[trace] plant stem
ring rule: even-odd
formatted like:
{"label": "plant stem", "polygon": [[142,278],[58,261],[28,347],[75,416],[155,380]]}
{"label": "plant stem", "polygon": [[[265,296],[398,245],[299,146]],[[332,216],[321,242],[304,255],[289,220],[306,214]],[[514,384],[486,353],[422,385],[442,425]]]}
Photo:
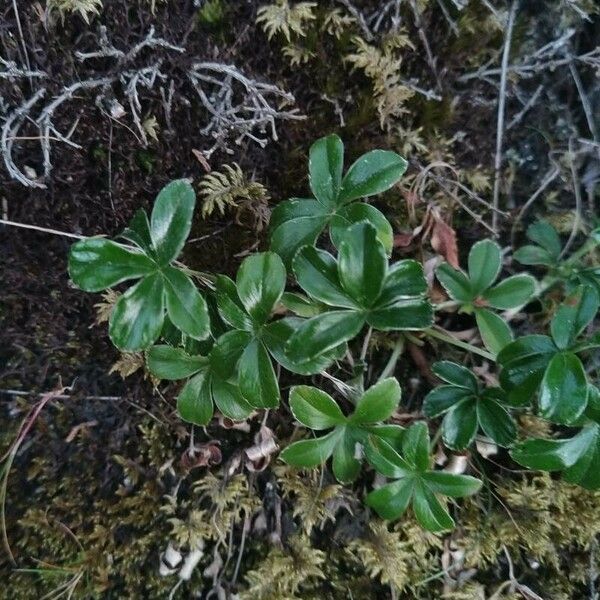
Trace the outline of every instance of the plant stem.
{"label": "plant stem", "polygon": [[378,379],[378,382],[384,379],[389,376],[394,372],[398,359],[402,353],[404,349],[404,343],[405,339],[404,336],[400,336],[397,340],[393,350],[389,358],[387,363],[381,373]]}
{"label": "plant stem", "polygon": [[368,349],[369,344],[373,330],[374,329],[370,326],[364,338],[360,356],[360,360],[363,361],[365,360]]}
{"label": "plant stem", "polygon": [[491,361],[495,361],[495,358],[492,354],[473,345],[462,341],[449,334],[443,330],[439,330],[435,328],[429,328],[424,331],[425,334],[429,336],[451,344],[468,351],[478,355]]}

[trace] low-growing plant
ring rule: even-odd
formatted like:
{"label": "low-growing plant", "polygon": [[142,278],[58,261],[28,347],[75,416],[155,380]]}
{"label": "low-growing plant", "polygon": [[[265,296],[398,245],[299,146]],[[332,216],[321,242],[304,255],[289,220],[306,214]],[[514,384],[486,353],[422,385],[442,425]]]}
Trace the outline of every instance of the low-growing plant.
{"label": "low-growing plant", "polygon": [[[109,319],[109,335],[119,350],[144,351],[148,370],[158,379],[185,380],[176,403],[183,420],[205,427],[213,417],[215,407],[227,418],[242,421],[257,411],[277,410],[281,401],[280,380],[285,370],[291,379],[311,377],[322,385],[294,385],[289,394],[290,413],[304,429],[325,433],[314,438],[297,431],[279,458],[304,470],[319,467],[332,458],[333,475],[343,484],[358,479],[364,462],[379,475],[365,502],[384,518],[398,519],[410,505],[421,526],[435,532],[451,528],[455,523],[440,498],[455,498],[476,493],[482,484],[477,478],[433,467],[439,437],[450,451],[467,452],[478,438],[508,449],[514,461],[528,468],[563,472],[565,480],[600,489],[600,394],[588,380],[585,365],[588,354],[600,345],[600,336],[584,334],[599,309],[597,288],[579,279],[574,287],[571,273],[539,284],[529,272],[500,277],[506,265],[498,243],[486,239],[471,247],[467,273],[444,263],[435,271],[450,300],[433,306],[421,263],[412,259],[392,260],[392,226],[378,209],[359,200],[392,189],[406,169],[407,162],[393,151],[374,150],[362,156],[343,174],[344,147],[339,137],[331,135],[316,141],[309,153],[309,180],[314,199],[290,199],[279,204],[271,214],[271,250],[251,254],[242,261],[235,277],[195,272],[177,261],[190,230],[195,201],[192,185],[184,179],[170,183],[158,195],[150,219],[140,210],[117,242],[99,236],[78,241],[70,250],[69,273],[76,286],[93,293],[139,278],[117,299]],[[445,382],[426,395],[421,411],[398,417],[402,389],[392,374],[405,343],[422,344],[427,341],[452,344],[475,359],[485,358],[482,371],[444,360],[433,365],[433,373]],[[556,283],[564,283],[567,295],[550,320],[550,335],[530,334],[515,338],[508,323],[515,310],[537,299]],[[529,229],[528,236],[539,246],[522,248],[513,257],[523,263],[560,269],[560,239],[544,224]],[[458,338],[434,324],[436,314],[457,310],[474,317],[486,349]],[[557,425],[560,439],[518,440],[517,416],[529,413]],[[395,336],[395,347],[383,369],[367,360],[373,330]],[[573,437],[562,433],[567,426],[580,428]],[[320,388],[328,381],[334,395]]]}

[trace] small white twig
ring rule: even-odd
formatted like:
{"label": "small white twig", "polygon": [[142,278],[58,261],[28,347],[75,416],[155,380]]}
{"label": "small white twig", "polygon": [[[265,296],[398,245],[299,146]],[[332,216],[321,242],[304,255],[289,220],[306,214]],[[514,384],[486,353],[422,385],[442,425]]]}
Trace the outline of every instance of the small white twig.
{"label": "small white twig", "polygon": [[505,111],[507,74],[508,60],[509,59],[513,28],[518,5],[518,0],[513,0],[509,14],[506,28],[503,54],[502,59],[502,67],[498,108],[498,113],[496,139],[496,150],[494,168],[493,206],[495,210],[492,214],[492,228],[496,236],[497,234],[499,201],[501,178],[502,153]]}

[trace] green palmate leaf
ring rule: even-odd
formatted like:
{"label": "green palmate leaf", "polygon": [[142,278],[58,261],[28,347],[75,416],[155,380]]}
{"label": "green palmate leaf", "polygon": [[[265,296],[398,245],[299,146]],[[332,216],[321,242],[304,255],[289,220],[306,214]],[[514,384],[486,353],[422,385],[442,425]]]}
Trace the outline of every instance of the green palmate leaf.
{"label": "green palmate leaf", "polygon": [[327,206],[335,205],[341,185],[343,168],[344,150],[343,142],[337,135],[333,134],[318,140],[311,146],[309,156],[309,178],[310,186],[315,198]]}
{"label": "green palmate leaf", "polygon": [[367,315],[367,322],[376,329],[384,331],[395,330],[420,330],[431,326],[433,322],[433,309],[430,303],[425,299],[414,299],[410,300],[400,300],[395,303],[380,307],[379,302]]}
{"label": "green palmate leaf", "polygon": [[304,425],[314,430],[318,430],[327,429],[346,422],[346,418],[337,404],[328,394],[316,388],[308,386],[296,386],[291,389],[289,401],[291,410],[295,418]]}
{"label": "green palmate leaf", "polygon": [[555,260],[559,257],[562,247],[560,238],[555,228],[546,221],[540,220],[528,227],[527,232],[527,237],[532,241],[536,243],[548,252],[551,257]]}
{"label": "green palmate leaf", "polygon": [[109,322],[109,335],[116,347],[124,351],[137,351],[149,347],[159,336],[162,328],[164,317],[164,293],[163,280],[160,272],[147,276],[124,293],[117,301],[111,314]]}
{"label": "green palmate leaf", "polygon": [[452,385],[443,385],[434,389],[428,393],[423,402],[422,410],[427,417],[433,418],[439,416],[447,411],[460,401],[473,396],[473,392],[464,388],[459,387]]}
{"label": "green palmate leaf", "polygon": [[580,360],[575,354],[568,352],[560,352],[553,357],[545,371],[541,385],[539,400],[540,413],[545,418],[558,423],[569,424],[573,422],[582,414],[586,407],[588,394],[588,385],[584,368]]}
{"label": "green palmate leaf", "polygon": [[444,263],[436,268],[436,276],[444,288],[451,298],[457,301],[466,303],[474,300],[475,296],[471,288],[471,284],[468,278],[463,272],[453,268],[448,263]]}
{"label": "green palmate leaf", "polygon": [[422,422],[416,422],[406,432],[403,438],[402,445],[403,454],[407,462],[413,466],[417,471],[426,471],[429,467],[429,435],[427,425]]}
{"label": "green palmate leaf", "polygon": [[379,210],[372,206],[364,203],[352,203],[337,210],[330,223],[330,238],[335,247],[339,247],[347,229],[354,224],[363,221],[367,221],[376,229],[377,239],[382,243],[387,255],[391,254],[393,246],[393,233],[392,226],[386,218]]}
{"label": "green palmate leaf", "polygon": [[413,471],[413,467],[404,460],[388,440],[380,436],[370,435],[364,448],[366,457],[369,462],[378,472],[387,477],[392,478],[400,478],[409,476]]}
{"label": "green palmate leaf", "polygon": [[166,345],[157,345],[151,347],[146,354],[147,367],[152,374],[160,379],[171,380],[177,380],[186,378],[204,368],[208,365],[208,358],[201,356],[191,356],[182,349]]}
{"label": "green palmate leaf", "polygon": [[598,311],[599,303],[598,295],[593,288],[586,286],[581,286],[568,296],[559,308],[553,318],[550,327],[552,336],[558,348],[563,349],[569,348],[575,341],[585,328],[594,318]]}
{"label": "green palmate leaf", "polygon": [[538,246],[531,245],[527,245],[520,248],[513,253],[513,258],[522,264],[527,265],[537,265],[552,266],[555,262],[555,258],[546,250]]}
{"label": "green palmate leaf", "polygon": [[273,211],[270,222],[271,232],[271,249],[281,257],[285,264],[289,266],[299,248],[305,245],[313,245],[327,224],[330,218],[330,214],[327,208],[316,200],[308,199],[292,199],[280,203]]}
{"label": "green palmate leaf", "polygon": [[471,397],[462,400],[457,403],[448,411],[443,420],[442,425],[442,437],[445,445],[454,450],[462,450],[468,447],[473,441],[476,434],[478,425],[477,414],[477,402],[475,398]]}
{"label": "green palmate leaf", "polygon": [[195,193],[189,181],[182,179],[171,182],[162,189],[156,199],[150,221],[150,231],[157,258],[161,265],[166,265],[177,257],[181,251],[190,231],[195,203]]}
{"label": "green palmate leaf", "polygon": [[273,252],[265,252],[252,255],[244,259],[238,271],[236,280],[238,295],[246,310],[257,324],[263,324],[268,318],[275,305],[280,299],[285,287],[286,272],[281,258]]}
{"label": "green palmate leaf", "polygon": [[248,331],[252,331],[253,327],[252,320],[246,311],[239,297],[235,283],[228,277],[220,274],[216,279],[217,305],[220,316],[227,324],[235,329]]}
{"label": "green palmate leaf", "polygon": [[213,376],[212,379],[212,392],[214,402],[222,414],[236,421],[241,421],[246,419],[252,412],[253,408],[243,397],[239,389],[236,385]]}
{"label": "green palmate leaf", "polygon": [[308,318],[322,313],[325,309],[324,305],[305,296],[300,294],[289,292],[284,292],[281,299],[283,306],[298,316]]}
{"label": "green palmate leaf", "polygon": [[450,361],[438,361],[432,365],[432,372],[444,381],[455,386],[467,389],[473,393],[477,393],[479,389],[478,381],[474,374],[468,369]]}
{"label": "green palmate leaf", "polygon": [[394,448],[400,448],[401,446],[405,431],[405,428],[401,426],[392,424],[379,424],[375,425],[364,425],[360,428],[370,436],[381,439],[389,444]]}
{"label": "green palmate leaf", "polygon": [[454,498],[459,498],[474,494],[480,490],[482,482],[474,477],[441,471],[430,471],[422,475],[423,479],[430,490],[435,493]]}
{"label": "green palmate leaf", "polygon": [[413,479],[409,478],[404,478],[385,485],[369,493],[366,499],[366,504],[377,512],[380,517],[389,520],[393,520],[397,519],[405,513],[412,499],[415,483]]}
{"label": "green palmate leaf", "polygon": [[141,277],[156,271],[157,267],[147,256],[137,251],[129,250],[114,242],[101,237],[94,237],[81,240],[72,245],[70,250],[68,268],[70,278],[80,289],[90,292],[97,292],[116,285],[124,281]]}
{"label": "green palmate leaf", "polygon": [[523,305],[530,301],[534,296],[536,284],[534,278],[528,275],[521,274],[512,276],[504,280],[492,288],[485,291],[482,296],[488,303],[491,306],[498,309],[506,309],[515,308]]}
{"label": "green palmate leaf", "polygon": [[407,161],[394,152],[381,150],[373,150],[360,157],[349,169],[343,179],[339,196],[339,201],[345,203],[362,197],[366,197],[383,192],[390,188],[402,177],[408,165]]}
{"label": "green palmate leaf", "polygon": [[476,321],[483,342],[486,348],[496,356],[506,345],[513,341],[513,335],[511,330],[506,321],[496,314],[489,310],[476,307],[475,312]]}
{"label": "green palmate leaf", "polygon": [[289,317],[268,324],[263,330],[262,338],[273,358],[286,369],[292,372],[305,375],[309,375],[321,372],[327,368],[336,360],[340,359],[345,353],[346,345],[342,344],[325,353],[320,354],[311,358],[307,361],[301,362],[292,361],[285,353],[285,348],[289,339],[303,322],[300,318]]}
{"label": "green palmate leaf", "polygon": [[488,398],[477,401],[477,419],[481,428],[485,434],[497,444],[503,447],[507,447],[511,445],[516,438],[517,432],[516,424],[506,409],[493,399]]}
{"label": "green palmate leaf", "polygon": [[251,334],[243,331],[229,331],[218,338],[209,356],[212,370],[220,377],[226,380],[233,376],[236,370],[237,364],[246,348],[252,340]]}
{"label": "green palmate leaf", "polygon": [[531,439],[516,444],[510,452],[513,459],[520,464],[531,469],[550,471],[556,471],[563,470],[574,465],[579,460],[594,441],[597,434],[597,427],[592,425],[583,429],[572,438],[555,440]]}
{"label": "green palmate leaf", "polygon": [[187,275],[172,267],[167,267],[163,269],[165,295],[167,312],[172,323],[186,335],[195,339],[205,339],[210,333],[210,322],[207,304]]}
{"label": "green palmate leaf", "polygon": [[184,420],[200,426],[206,426],[212,418],[213,414],[213,404],[210,377],[206,372],[202,372],[190,379],[180,393],[177,399],[177,407],[180,417]]}
{"label": "green palmate leaf", "polygon": [[581,453],[579,459],[565,470],[563,475],[565,480],[591,490],[596,490],[600,489],[600,425],[597,423],[593,423],[582,430],[588,442],[585,451]]}
{"label": "green palmate leaf", "polygon": [[497,359],[502,368],[500,375],[500,382],[502,387],[509,392],[509,401],[514,404],[522,404],[529,403],[540,384],[547,366],[558,350],[551,338],[547,336],[537,335],[531,335],[519,338],[505,347],[498,355]]}
{"label": "green palmate leaf", "polygon": [[297,254],[293,262],[293,271],[301,287],[313,298],[330,306],[354,308],[358,305],[343,288],[339,279],[337,263],[335,259],[331,254],[311,246],[304,246]]}
{"label": "green palmate leaf", "polygon": [[144,209],[138,209],[134,215],[127,228],[119,236],[135,244],[147,254],[154,259],[155,253],[151,237],[150,226],[147,214]]}
{"label": "green palmate leaf", "polygon": [[415,485],[413,497],[413,509],[417,520],[423,527],[432,532],[439,532],[454,528],[454,522],[452,518],[433,492],[424,484],[420,481]]}
{"label": "green palmate leaf", "polygon": [[393,413],[396,409],[400,401],[401,395],[401,390],[396,378],[387,378],[377,383],[366,391],[357,403],[356,408],[350,419],[350,423],[355,424],[369,424],[387,420]]}
{"label": "green palmate leaf", "polygon": [[502,253],[498,244],[491,240],[484,240],[474,244],[469,253],[468,261],[469,277],[473,294],[479,295],[490,286],[491,286],[498,276],[500,272],[502,264]]}
{"label": "green palmate leaf", "polygon": [[346,428],[334,449],[332,466],[335,477],[341,483],[350,483],[356,479],[360,471],[360,461],[355,458],[355,449],[356,443],[350,432]]}
{"label": "green palmate leaf", "polygon": [[302,363],[313,359],[322,354],[330,351],[356,336],[364,326],[365,320],[362,314],[348,310],[340,310],[321,314],[303,322],[289,339],[286,346],[286,353],[289,359],[298,363]]}
{"label": "green palmate leaf", "polygon": [[382,244],[377,240],[375,228],[365,222],[361,222],[349,227],[339,247],[338,268],[339,279],[346,293],[363,307],[372,306],[377,299],[382,289],[387,270],[387,258]]}
{"label": "green palmate leaf", "polygon": [[423,295],[427,292],[427,283],[424,276],[422,265],[415,260],[407,259],[396,262],[389,267],[382,291],[377,301],[378,306],[386,306],[405,298]]}
{"label": "green palmate leaf", "polygon": [[279,402],[279,390],[277,378],[270,358],[264,345],[261,341],[254,339],[246,346],[240,360],[238,368],[238,379],[240,390],[245,399],[255,408],[272,408],[277,406]]}
{"label": "green palmate leaf", "polygon": [[337,429],[322,437],[295,442],[283,450],[280,455],[280,458],[290,465],[302,468],[310,468],[318,466],[324,463],[331,455],[340,437],[343,433],[341,430]]}

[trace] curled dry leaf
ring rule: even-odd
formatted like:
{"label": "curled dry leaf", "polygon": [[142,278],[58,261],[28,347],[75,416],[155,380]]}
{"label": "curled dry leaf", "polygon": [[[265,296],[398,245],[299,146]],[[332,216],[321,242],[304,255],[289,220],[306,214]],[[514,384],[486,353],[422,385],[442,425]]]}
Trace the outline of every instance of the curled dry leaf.
{"label": "curled dry leaf", "polygon": [[181,467],[187,471],[198,467],[211,466],[220,464],[222,460],[222,455],[219,441],[214,440],[203,444],[198,444],[184,452],[181,458],[180,463]]}
{"label": "curled dry leaf", "polygon": [[244,451],[246,458],[246,466],[250,472],[259,472],[264,470],[270,462],[272,456],[279,448],[276,442],[275,437],[271,429],[263,424],[255,437],[255,443],[252,447],[248,448]]}
{"label": "curled dry leaf", "polygon": [[465,472],[468,465],[468,456],[463,454],[454,454],[451,455],[447,465],[443,470],[450,473],[458,475],[458,474],[462,474]]}
{"label": "curled dry leaf", "polygon": [[159,575],[163,577],[174,574],[182,563],[183,557],[180,551],[170,542],[169,543],[166,549],[160,556]]}
{"label": "curled dry leaf", "polygon": [[455,230],[443,220],[437,209],[431,209],[431,216],[433,220],[433,224],[431,234],[431,244],[434,250],[444,257],[447,262],[455,268],[459,268],[458,251]]}
{"label": "curled dry leaf", "polygon": [[498,446],[493,441],[489,440],[484,440],[476,439],[476,448],[478,453],[484,458],[498,454]]}
{"label": "curled dry leaf", "polygon": [[[251,427],[249,423],[245,421],[238,422],[219,414],[217,419],[219,426],[225,429],[229,429],[238,430],[246,433],[250,432]],[[251,418],[253,413],[247,418]]]}

